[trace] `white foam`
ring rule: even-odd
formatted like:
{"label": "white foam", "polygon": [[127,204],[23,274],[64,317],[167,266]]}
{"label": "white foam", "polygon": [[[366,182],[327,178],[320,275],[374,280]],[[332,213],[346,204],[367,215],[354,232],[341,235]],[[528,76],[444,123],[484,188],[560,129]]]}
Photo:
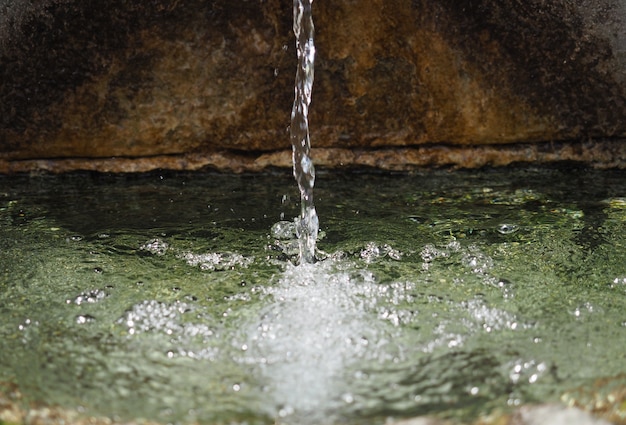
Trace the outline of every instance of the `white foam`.
{"label": "white foam", "polygon": [[388,287],[377,285],[372,274],[366,271],[349,268],[341,268],[343,264],[330,260],[315,264],[289,265],[275,286],[265,289],[274,300],[261,311],[257,322],[251,323],[247,331],[247,340],[240,345],[247,347],[244,361],[257,365],[262,371],[263,379],[270,383],[269,390],[274,403],[275,411],[270,413],[287,420],[290,415],[300,423],[308,419],[315,422],[316,415],[323,413],[327,419],[333,408],[353,401],[345,386],[345,373],[357,360],[367,356],[384,355],[387,351],[384,346],[392,339],[381,335],[388,323],[378,327],[370,320],[378,298],[386,292],[391,292]]}
{"label": "white foam", "polygon": [[201,270],[211,271],[230,270],[238,267],[246,268],[255,260],[251,257],[247,257],[237,253],[223,252],[212,252],[201,254],[197,254],[189,252],[185,252],[177,256],[182,259],[183,259],[191,266],[199,266]]}

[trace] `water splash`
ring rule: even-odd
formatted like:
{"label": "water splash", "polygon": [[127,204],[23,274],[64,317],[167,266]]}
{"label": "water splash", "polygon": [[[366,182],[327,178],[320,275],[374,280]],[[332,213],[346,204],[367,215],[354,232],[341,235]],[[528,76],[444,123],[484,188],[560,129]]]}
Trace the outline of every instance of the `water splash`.
{"label": "water splash", "polygon": [[289,265],[276,284],[262,289],[264,295],[272,299],[249,324],[241,326],[243,341],[238,344],[246,347],[245,355],[240,361],[260,371],[269,399],[266,403],[269,415],[277,417],[282,424],[337,423],[334,415],[352,403],[350,377],[355,362],[359,360],[377,363],[398,355],[392,341],[397,330],[386,321],[378,321],[372,314],[388,297],[405,295],[403,290],[399,295],[390,289],[386,291],[376,283],[374,275],[364,270],[356,270],[342,260],[328,259],[316,264]]}
{"label": "water splash", "polygon": [[295,97],[291,117],[290,135],[293,151],[293,172],[301,193],[301,213],[297,221],[297,230],[300,248],[300,263],[313,263],[315,259],[315,248],[319,225],[318,219],[313,200],[313,189],[315,177],[315,171],[313,163],[310,157],[310,141],[308,119],[308,114],[314,77],[314,60],[315,56],[314,35],[314,28],[311,8],[312,0],[294,0],[294,16],[293,29],[296,41],[298,63],[295,84]]}

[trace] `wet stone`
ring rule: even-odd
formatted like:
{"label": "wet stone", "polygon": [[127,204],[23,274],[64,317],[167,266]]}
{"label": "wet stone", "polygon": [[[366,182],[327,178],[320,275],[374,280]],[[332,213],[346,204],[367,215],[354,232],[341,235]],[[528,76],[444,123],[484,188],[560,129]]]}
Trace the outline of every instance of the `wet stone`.
{"label": "wet stone", "polygon": [[[626,6],[621,2],[601,0],[572,3],[531,1],[521,9],[514,0],[372,2],[365,4],[341,0],[312,4],[317,27],[316,44],[319,55],[315,72],[316,81],[310,112],[312,146],[329,149],[316,157],[336,169],[351,165],[394,169],[410,163],[415,166],[452,165],[475,168],[487,165],[529,162],[580,161],[603,166],[625,166],[626,62],[624,51]],[[0,23],[0,97],[5,100],[0,106],[0,171],[49,169],[133,172],[138,170],[211,168],[239,170],[292,166],[286,131],[292,105],[297,57],[293,41],[291,3],[280,1],[246,2],[157,0],[150,3],[118,0],[90,5],[76,0],[30,2],[26,0],[7,0]],[[18,220],[30,221],[27,208]],[[616,194],[613,204],[618,206],[624,194]]]}

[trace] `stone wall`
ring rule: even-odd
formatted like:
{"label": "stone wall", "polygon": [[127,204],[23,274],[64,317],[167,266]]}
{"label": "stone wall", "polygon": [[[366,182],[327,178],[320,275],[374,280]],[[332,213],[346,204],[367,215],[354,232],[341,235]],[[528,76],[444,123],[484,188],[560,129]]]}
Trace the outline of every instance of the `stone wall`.
{"label": "stone wall", "polygon": [[[526,162],[581,161],[603,166],[626,166],[626,0],[349,0],[317,1],[313,3],[317,44],[316,78],[310,116],[314,161],[327,166],[360,165],[396,169],[418,166],[451,165],[469,167]],[[80,168],[114,171],[139,171],[157,167],[191,169],[208,166],[238,171],[261,170],[270,166],[289,166],[289,122],[295,71],[295,48],[291,30],[292,4],[284,0],[3,0],[0,13],[0,173],[41,168],[58,171]]]}

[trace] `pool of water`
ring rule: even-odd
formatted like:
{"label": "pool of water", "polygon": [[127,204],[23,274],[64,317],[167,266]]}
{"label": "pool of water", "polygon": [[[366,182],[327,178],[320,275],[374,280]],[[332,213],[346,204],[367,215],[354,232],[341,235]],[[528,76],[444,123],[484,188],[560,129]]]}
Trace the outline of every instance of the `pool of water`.
{"label": "pool of water", "polygon": [[299,193],[290,173],[247,176],[204,173],[117,176],[84,174],[0,177],[0,382],[16,385],[27,403],[41,403],[122,421],[142,418],[163,423],[209,423],[288,424],[339,423],[380,424],[389,419],[426,415],[466,423],[483,415],[540,402],[559,402],[567,391],[592,386],[598,378],[621,379],[626,372],[626,172],[529,168],[464,172],[433,171],[413,174],[319,173],[315,193],[320,223],[318,263],[293,266],[298,247],[292,218],[299,214]]}

